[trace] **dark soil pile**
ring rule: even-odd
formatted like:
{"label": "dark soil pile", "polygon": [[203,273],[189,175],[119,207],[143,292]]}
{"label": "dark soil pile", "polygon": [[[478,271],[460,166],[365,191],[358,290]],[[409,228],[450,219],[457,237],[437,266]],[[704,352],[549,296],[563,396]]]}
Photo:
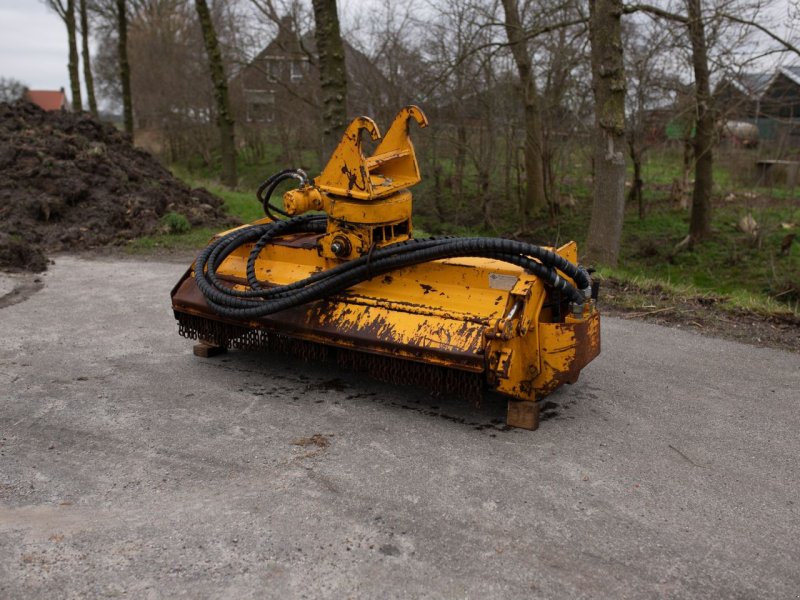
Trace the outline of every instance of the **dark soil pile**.
{"label": "dark soil pile", "polygon": [[222,209],[222,200],[202,188],[191,189],[175,178],[148,152],[134,147],[127,136],[109,124],[99,122],[87,114],[47,112],[30,103],[0,104],[0,268],[44,270],[47,265],[46,253],[69,250],[82,250],[112,244],[119,244],[133,238],[158,232],[164,214],[172,212],[183,214],[191,225],[220,225],[229,222]]}

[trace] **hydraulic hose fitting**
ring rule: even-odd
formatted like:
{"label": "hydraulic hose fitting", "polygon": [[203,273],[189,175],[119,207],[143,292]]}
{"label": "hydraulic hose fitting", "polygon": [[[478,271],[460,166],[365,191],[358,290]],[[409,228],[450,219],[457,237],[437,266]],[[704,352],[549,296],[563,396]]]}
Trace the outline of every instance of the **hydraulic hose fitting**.
{"label": "hydraulic hose fitting", "polygon": [[322,196],[319,190],[312,186],[302,186],[302,187],[288,191],[284,194],[283,199],[285,211],[290,215],[297,215],[314,210],[321,210],[323,206]]}

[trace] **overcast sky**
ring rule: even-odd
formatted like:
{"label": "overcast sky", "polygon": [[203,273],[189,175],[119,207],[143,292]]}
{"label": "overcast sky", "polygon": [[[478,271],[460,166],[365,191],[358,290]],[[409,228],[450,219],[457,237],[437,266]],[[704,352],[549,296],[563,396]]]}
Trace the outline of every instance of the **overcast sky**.
{"label": "overcast sky", "polygon": [[47,8],[40,0],[0,0],[0,76],[18,79],[33,89],[48,89],[69,88],[67,68],[67,38],[65,26],[58,16]]}

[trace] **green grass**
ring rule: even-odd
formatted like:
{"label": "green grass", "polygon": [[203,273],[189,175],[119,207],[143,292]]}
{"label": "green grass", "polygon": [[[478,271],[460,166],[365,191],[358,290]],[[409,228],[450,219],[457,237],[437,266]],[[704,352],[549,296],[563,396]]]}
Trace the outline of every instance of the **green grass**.
{"label": "green grass", "polygon": [[[760,312],[798,312],[800,308],[800,246],[796,241],[785,256],[780,253],[781,243],[789,230],[782,227],[783,223],[800,224],[800,207],[780,206],[750,210],[741,206],[715,206],[712,223],[713,236],[690,250],[676,251],[675,247],[686,235],[688,228],[688,211],[657,205],[646,219],[640,220],[631,210],[626,217],[619,263],[617,269],[607,269],[603,272],[623,281],[652,282],[693,294],[709,294],[722,297],[724,305]],[[739,218],[750,212],[759,224],[760,232],[758,238],[754,239],[736,228]]]}
{"label": "green grass", "polygon": [[[223,199],[226,212],[246,223],[264,217],[264,211],[255,194],[256,187],[250,188],[240,184],[234,191],[211,179],[205,179],[181,166],[172,166],[172,173],[191,187],[203,187]],[[279,198],[274,198],[279,206],[283,206]]]}
{"label": "green grass", "polygon": [[184,233],[165,233],[146,236],[132,240],[127,247],[128,251],[135,254],[145,254],[154,250],[193,250],[201,248],[205,246],[213,236],[217,232],[209,228],[199,227]]}
{"label": "green grass", "polygon": [[191,225],[188,219],[181,213],[170,211],[161,217],[160,222],[162,227],[166,233],[175,234],[187,233],[191,228]]}
{"label": "green grass", "polygon": [[657,291],[665,304],[672,300],[676,301],[703,298],[714,300],[714,305],[725,311],[732,312],[744,311],[765,316],[774,315],[800,315],[797,305],[786,304],[770,296],[741,289],[735,289],[728,293],[724,294],[688,283],[678,283],[644,275],[638,270],[621,267],[615,268],[602,267],[597,271],[601,279],[613,279],[624,284],[630,284],[634,289],[622,297],[615,298],[615,305],[624,308],[638,310],[652,307],[651,303],[654,298],[646,292]]}

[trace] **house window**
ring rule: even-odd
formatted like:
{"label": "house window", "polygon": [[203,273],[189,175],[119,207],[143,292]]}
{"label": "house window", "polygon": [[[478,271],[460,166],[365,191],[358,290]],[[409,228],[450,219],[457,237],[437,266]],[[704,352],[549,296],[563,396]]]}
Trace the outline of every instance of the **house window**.
{"label": "house window", "polygon": [[258,122],[273,121],[274,113],[275,96],[273,91],[267,90],[245,90],[245,97],[247,109],[247,120],[253,122]]}
{"label": "house window", "polygon": [[297,82],[303,79],[303,75],[302,62],[298,61],[291,61],[290,66],[290,77],[292,82]]}

